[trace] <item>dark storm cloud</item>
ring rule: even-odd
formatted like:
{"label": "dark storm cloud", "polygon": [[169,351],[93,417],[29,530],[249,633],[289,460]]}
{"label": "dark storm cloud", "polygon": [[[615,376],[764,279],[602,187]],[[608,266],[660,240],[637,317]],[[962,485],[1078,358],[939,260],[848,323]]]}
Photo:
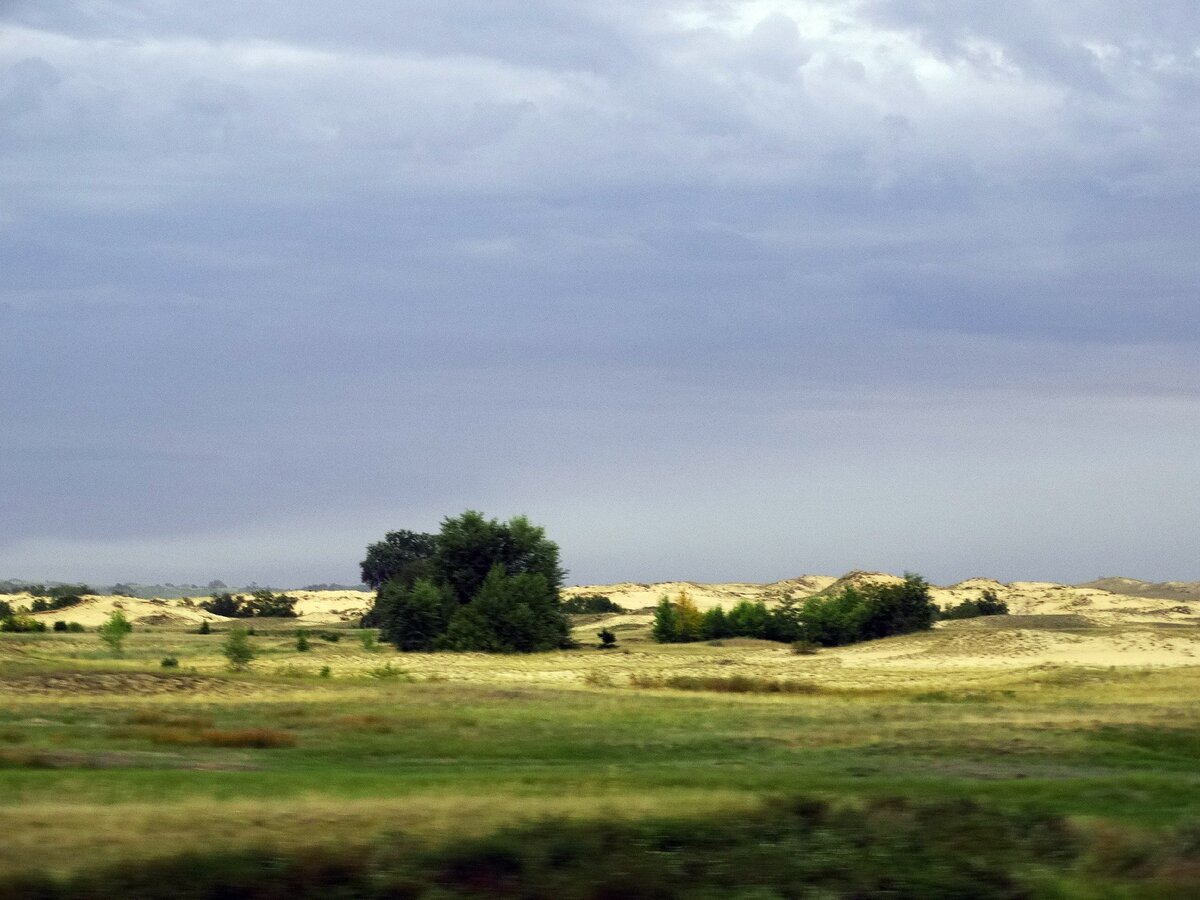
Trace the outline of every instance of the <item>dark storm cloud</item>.
{"label": "dark storm cloud", "polygon": [[[1103,562],[1161,577],[1185,577],[1174,548],[1139,538],[1139,515],[1182,526],[1195,502],[1200,268],[1193,245],[1200,230],[1200,15],[1190,3],[1027,3],[998,7],[980,3],[254,3],[9,3],[0,12],[0,407],[1,576],[163,578],[349,579],[362,544],[387,527],[427,527],[466,506],[539,515],[560,535],[575,578],[768,577],[862,565],[961,575],[1091,577]],[[989,520],[971,513],[1024,497]],[[1065,532],[1057,564],[1043,543]]]}

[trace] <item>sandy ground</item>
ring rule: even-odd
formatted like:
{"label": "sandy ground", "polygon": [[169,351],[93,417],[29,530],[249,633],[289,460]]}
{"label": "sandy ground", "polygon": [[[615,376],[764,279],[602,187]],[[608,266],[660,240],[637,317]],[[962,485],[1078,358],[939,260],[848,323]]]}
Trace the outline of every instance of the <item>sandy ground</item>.
{"label": "sandy ground", "polygon": [[[932,632],[821,651],[814,656],[798,656],[777,645],[736,648],[738,670],[848,684],[870,684],[889,679],[920,682],[936,672],[996,672],[1042,667],[1141,668],[1200,666],[1200,602],[1180,601],[1180,585],[1172,585],[1173,598],[1155,598],[1085,586],[1035,582],[1002,583],[978,578],[932,589],[935,602],[944,606],[975,598],[988,589],[1009,604],[1011,615],[938,624]],[[566,588],[566,596],[595,593],[607,596],[627,611],[578,626],[576,636],[584,645],[592,642],[601,622],[620,633],[650,624],[651,610],[660,597],[686,590],[702,609],[749,600],[773,604],[788,596],[802,598],[848,585],[900,581],[895,575],[854,571],[839,579],[828,576],[805,576],[769,584],[627,583]],[[104,596],[86,598],[79,606],[35,615],[48,623],[61,618],[95,628],[120,608],[135,625],[193,628],[203,621],[226,621],[196,607],[205,597],[176,600],[149,600]],[[298,625],[355,623],[370,606],[372,594],[353,591],[295,592]],[[578,680],[582,663],[563,664],[558,656],[522,661],[512,674],[516,680]],[[659,649],[642,664],[693,669],[734,664],[717,660],[726,650],[689,644],[689,653],[663,659]],[[0,596],[17,608],[28,608],[33,599],[27,595]],[[478,673],[492,681],[498,676],[493,659]],[[618,669],[637,668],[638,661],[625,657]],[[438,655],[430,671],[448,665],[444,655]],[[626,644],[639,657],[641,650],[634,640]],[[463,675],[473,668],[464,656]],[[602,660],[587,658],[586,669]]]}

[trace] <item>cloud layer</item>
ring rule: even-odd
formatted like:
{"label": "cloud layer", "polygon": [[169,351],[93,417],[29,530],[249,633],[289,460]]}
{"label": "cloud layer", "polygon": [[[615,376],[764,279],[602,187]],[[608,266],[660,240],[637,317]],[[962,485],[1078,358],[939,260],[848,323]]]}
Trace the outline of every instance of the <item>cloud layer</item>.
{"label": "cloud layer", "polygon": [[778,577],[859,566],[919,570],[933,577],[1084,578],[1110,572],[1199,579],[1192,510],[1200,506],[1200,254],[1200,12],[1193,3],[948,2],[414,2],[207,4],[15,1],[0,10],[0,409],[0,574],[45,578],[350,580],[363,545],[388,527],[426,528],[470,505],[501,516],[527,511],[560,540],[573,580]]}

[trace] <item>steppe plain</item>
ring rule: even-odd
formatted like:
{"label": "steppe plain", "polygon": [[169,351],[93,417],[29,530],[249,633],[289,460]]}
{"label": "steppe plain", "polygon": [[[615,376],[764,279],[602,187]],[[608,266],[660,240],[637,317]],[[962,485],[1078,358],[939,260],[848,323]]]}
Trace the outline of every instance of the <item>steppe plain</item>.
{"label": "steppe plain", "polygon": [[[358,592],[298,592],[296,620],[254,620],[257,659],[247,672],[229,672],[219,647],[230,622],[200,610],[193,601],[96,597],[37,618],[80,622],[88,633],[0,634],[0,887],[26,876],[67,876],[192,854],[267,848],[286,854],[378,847],[381,841],[446,842],[549,817],[571,821],[719,820],[753,813],[773,798],[803,796],[854,807],[896,798],[915,803],[971,801],[1001,810],[1037,809],[1064,819],[1082,849],[1031,893],[1049,896],[1197,896],[1200,879],[1200,585],[1107,579],[1080,586],[974,579],[933,591],[940,606],[994,592],[1009,605],[1011,615],[942,623],[927,633],[802,654],[785,645],[747,639],[661,647],[649,641],[650,609],[660,596],[686,589],[701,608],[748,599],[769,602],[896,576],[855,572],[841,578],[810,576],[769,584],[627,584],[570,588],[566,594],[605,593],[626,611],[575,619],[579,650],[516,657],[473,654],[402,654],[374,646],[355,625],[372,598]],[[135,623],[121,658],[110,655],[93,630],[118,607]],[[595,631],[607,625],[619,636],[617,651],[595,650]],[[297,628],[311,635],[309,651],[296,649]],[[737,679],[764,689],[723,690]],[[27,608],[31,597],[0,597]],[[674,690],[689,678],[699,690]],[[205,619],[213,634],[195,633]]]}

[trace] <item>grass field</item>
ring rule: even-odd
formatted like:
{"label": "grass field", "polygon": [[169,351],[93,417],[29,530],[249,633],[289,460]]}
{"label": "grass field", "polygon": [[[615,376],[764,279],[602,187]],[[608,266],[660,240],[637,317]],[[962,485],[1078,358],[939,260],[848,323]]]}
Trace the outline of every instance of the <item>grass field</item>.
{"label": "grass field", "polygon": [[[230,673],[220,652],[222,636],[138,628],[120,659],[111,658],[95,634],[0,634],[0,884],[17,893],[23,876],[69,877],[172,860],[183,854],[267,853],[288,859],[315,854],[366,854],[403,840],[434,848],[490,839],[495,832],[551,819],[577,821],[579,828],[682,821],[699,832],[721,822],[755,822],[776,798],[804,797],[858,813],[901,801],[922,808],[970,800],[998,817],[1035,813],[1064,823],[1077,849],[1052,864],[1031,856],[1010,863],[1018,896],[1196,896],[1200,887],[1200,667],[1081,666],[1061,665],[997,666],[986,651],[1014,638],[1002,629],[962,631],[980,646],[978,666],[959,653],[938,667],[930,654],[958,634],[905,637],[844,653],[795,654],[785,647],[750,641],[661,647],[625,630],[620,651],[581,650],[525,657],[439,654],[411,655],[364,648],[354,630],[313,632],[309,652],[295,650],[294,624],[260,624],[253,640],[259,655],[249,672]],[[1176,627],[1163,639],[1200,646],[1197,629]],[[504,893],[492,882],[462,892]],[[168,655],[178,658],[177,669],[158,665]]]}

